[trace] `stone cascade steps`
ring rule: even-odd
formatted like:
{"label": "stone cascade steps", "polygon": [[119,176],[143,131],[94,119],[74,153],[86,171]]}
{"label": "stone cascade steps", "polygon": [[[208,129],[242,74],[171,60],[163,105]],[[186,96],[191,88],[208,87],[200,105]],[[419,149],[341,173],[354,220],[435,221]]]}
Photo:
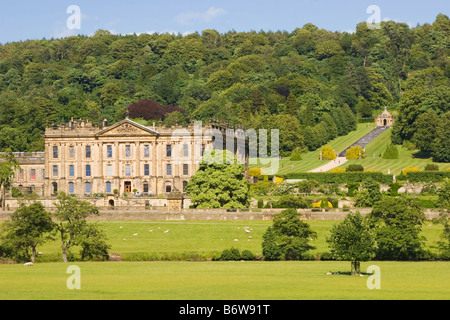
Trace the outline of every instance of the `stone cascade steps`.
{"label": "stone cascade steps", "polygon": [[377,127],[366,135],[350,146],[338,155],[340,156],[338,157],[346,157],[347,153],[347,150],[357,145],[363,148],[369,143],[372,141],[382,133],[388,129],[390,127]]}

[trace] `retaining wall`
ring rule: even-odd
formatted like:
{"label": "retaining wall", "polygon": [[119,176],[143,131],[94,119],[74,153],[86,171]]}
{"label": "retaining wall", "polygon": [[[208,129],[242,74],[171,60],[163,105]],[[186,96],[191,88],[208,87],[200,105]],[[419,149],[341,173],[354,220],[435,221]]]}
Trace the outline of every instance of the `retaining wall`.
{"label": "retaining wall", "polygon": [[[207,220],[225,221],[272,220],[274,215],[279,213],[285,209],[257,209],[245,211],[228,212],[227,210],[217,209],[200,210],[198,209],[187,209],[179,211],[171,211],[159,209],[155,210],[116,209],[114,210],[100,210],[100,215],[96,217],[91,217],[87,220],[96,221],[127,220],[150,221],[209,221]],[[363,216],[371,212],[371,208],[359,208],[348,211],[343,211],[338,209],[334,209],[327,211],[324,210],[320,212],[304,209],[297,210],[301,215],[301,220],[343,220],[348,213],[359,211]],[[426,219],[431,219],[440,217],[438,211],[425,210]],[[0,220],[8,220],[13,211],[0,211]]]}

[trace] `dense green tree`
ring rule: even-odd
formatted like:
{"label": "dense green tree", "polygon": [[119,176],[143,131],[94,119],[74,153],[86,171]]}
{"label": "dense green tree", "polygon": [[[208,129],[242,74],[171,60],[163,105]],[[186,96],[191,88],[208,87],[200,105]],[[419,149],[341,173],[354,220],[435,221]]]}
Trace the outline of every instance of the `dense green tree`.
{"label": "dense green tree", "polygon": [[436,133],[436,139],[434,140],[432,149],[433,161],[449,163],[450,161],[450,147],[449,149],[450,141],[450,111],[445,113],[437,124]]}
{"label": "dense green tree", "polygon": [[37,252],[36,250],[37,246],[41,245],[52,238],[50,233],[54,228],[54,224],[52,221],[51,214],[47,212],[41,202],[35,202],[27,206],[23,204],[13,213],[8,221],[6,221],[3,230],[5,232],[4,239],[13,247],[15,252],[24,252],[25,254],[24,258],[31,259],[31,262],[35,262]]}
{"label": "dense green tree", "polygon": [[307,251],[315,248],[309,244],[310,239],[317,239],[317,234],[310,227],[308,224],[300,219],[296,209],[287,209],[274,216],[273,225],[267,229],[263,237],[263,255],[266,260],[300,260],[304,258]]}
{"label": "dense green tree", "polygon": [[415,122],[415,126],[416,128],[412,140],[416,147],[425,152],[431,153],[433,149],[433,144],[437,136],[437,132],[440,122],[439,118],[435,111],[431,109],[417,117],[417,119]]}
{"label": "dense green tree", "polygon": [[370,228],[366,218],[362,216],[359,212],[348,214],[343,221],[333,226],[330,232],[330,236],[327,238],[327,242],[331,250],[331,254],[338,260],[347,261],[351,261],[351,275],[360,275],[360,262],[370,260],[375,257],[376,249],[376,242],[374,232]]}
{"label": "dense green tree", "polygon": [[0,165],[0,181],[2,204],[1,202],[2,210],[6,210],[6,189],[10,187],[14,181],[15,171],[20,168],[18,161],[15,159],[14,155],[10,149],[6,149],[1,156]]}
{"label": "dense green tree", "polygon": [[[433,109],[440,118],[448,111],[450,65],[448,61],[448,32],[449,18],[440,13],[433,22],[411,28],[405,24],[392,21],[381,22],[381,29],[370,30],[365,22],[357,23],[355,33],[331,32],[309,23],[292,31],[227,32],[223,34],[211,29],[188,35],[163,34],[115,35],[105,30],[99,30],[92,36],[73,36],[61,39],[47,39],[7,43],[0,47],[0,126],[9,132],[19,130],[21,138],[26,140],[25,151],[43,150],[42,136],[46,125],[81,117],[97,122],[106,118],[111,121],[124,119],[127,106],[133,102],[146,99],[154,100],[164,107],[169,104],[180,106],[186,111],[186,118],[207,120],[215,118],[257,129],[262,128],[269,115],[287,114],[298,118],[302,131],[307,127],[312,135],[307,141],[310,148],[320,147],[331,138],[347,134],[356,128],[356,115],[370,117],[372,111],[388,106],[398,113],[391,140],[396,144],[412,140],[416,132],[418,116]],[[445,149],[431,154],[438,159],[445,159]],[[333,126],[325,114],[330,115],[336,127],[337,135],[330,131]],[[435,139],[443,141],[445,132],[440,132]],[[10,148],[17,144],[17,140],[3,139],[11,142]],[[325,124],[328,130],[325,138],[322,131]]]}
{"label": "dense green tree", "polygon": [[[186,188],[186,194],[190,196],[192,204],[197,208],[227,208],[236,209],[248,207],[249,203],[249,185],[244,176],[245,169],[229,151],[214,150],[211,152],[206,152],[202,159],[199,169],[191,179]],[[227,163],[231,158],[231,163]]]}
{"label": "dense green tree", "polygon": [[[70,195],[60,192],[55,203],[56,209],[54,215],[56,219],[55,229],[59,232],[61,241],[62,259],[64,262],[68,262],[68,256],[72,247],[83,243],[87,243],[88,237],[92,242],[92,236],[100,237],[99,242],[103,242],[101,233],[96,233],[91,231],[92,226],[88,226],[86,218],[90,216],[99,214],[98,208],[86,201],[80,200]],[[85,251],[87,246],[82,246]]]}
{"label": "dense green tree", "polygon": [[425,217],[422,207],[417,200],[400,197],[384,197],[373,206],[373,210],[369,215],[369,221],[372,228],[375,228],[376,238],[378,246],[376,254],[376,259],[387,260],[415,260],[420,258],[424,255],[424,250],[422,244],[424,239],[420,234]]}
{"label": "dense green tree", "polygon": [[358,193],[356,197],[355,204],[356,207],[371,207],[376,203],[382,199],[382,195],[380,189],[380,185],[372,179],[367,179],[363,184],[362,188]]}

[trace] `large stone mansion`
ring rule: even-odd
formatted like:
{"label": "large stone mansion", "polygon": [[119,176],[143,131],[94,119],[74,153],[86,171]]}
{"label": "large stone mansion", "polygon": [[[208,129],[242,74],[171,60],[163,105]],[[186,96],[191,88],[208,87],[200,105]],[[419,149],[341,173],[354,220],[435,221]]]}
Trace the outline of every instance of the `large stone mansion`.
{"label": "large stone mansion", "polygon": [[[174,190],[183,192],[188,182],[199,168],[199,161],[206,150],[217,149],[217,135],[221,134],[222,144],[218,143],[225,147],[227,128],[214,122],[204,126],[194,123],[185,127],[144,126],[127,118],[109,127],[105,120],[100,127],[89,122],[80,120],[72,120],[68,123],[48,126],[45,131],[45,152],[27,153],[14,153],[21,167],[16,172],[13,186],[25,192],[34,192],[41,197],[54,197],[59,191],[80,196],[100,194],[106,196],[129,194],[145,197],[167,196]],[[240,148],[238,135],[234,134],[234,153],[243,163],[247,163],[247,148]]]}

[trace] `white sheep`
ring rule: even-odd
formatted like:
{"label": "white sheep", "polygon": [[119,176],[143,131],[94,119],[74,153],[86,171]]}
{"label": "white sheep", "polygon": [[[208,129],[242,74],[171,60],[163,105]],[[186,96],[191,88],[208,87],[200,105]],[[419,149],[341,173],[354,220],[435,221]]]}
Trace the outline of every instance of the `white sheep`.
{"label": "white sheep", "polygon": [[23,265],[25,266],[27,267],[28,266],[33,266],[33,263],[32,262],[28,262]]}

